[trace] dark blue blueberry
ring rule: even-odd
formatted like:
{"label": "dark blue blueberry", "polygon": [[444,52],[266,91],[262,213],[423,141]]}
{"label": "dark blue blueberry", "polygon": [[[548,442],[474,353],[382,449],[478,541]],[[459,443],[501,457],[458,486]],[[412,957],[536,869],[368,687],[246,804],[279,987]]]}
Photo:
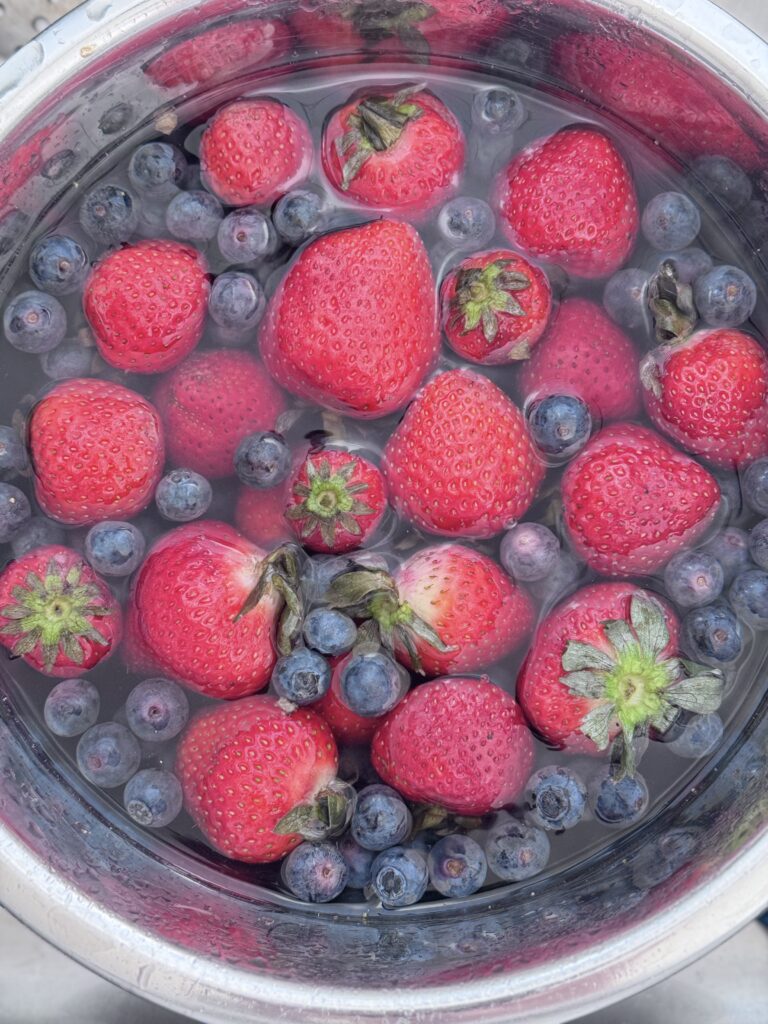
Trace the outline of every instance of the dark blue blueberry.
{"label": "dark blue blueberry", "polygon": [[11,540],[11,547],[14,558],[19,558],[38,547],[54,544],[63,544],[65,540],[64,532],[60,526],[43,516],[33,516],[14,534]]}
{"label": "dark blue blueberry", "polygon": [[234,459],[234,468],[241,482],[256,489],[270,489],[281,483],[286,479],[291,468],[291,450],[281,434],[271,431],[259,431],[245,437],[238,445]]}
{"label": "dark blue blueberry", "polygon": [[683,621],[682,637],[685,650],[695,661],[715,665],[731,663],[736,660],[741,652],[743,643],[742,627],[732,609],[721,601],[712,605],[694,609],[687,613]]}
{"label": "dark blue blueberry", "polygon": [[136,685],[127,696],[125,707],[126,721],[132,732],[141,740],[153,742],[167,741],[177,736],[185,726],[189,716],[189,704],[185,692],[177,683],[165,678],[150,678]]}
{"label": "dark blue blueberry", "polygon": [[90,237],[103,245],[116,245],[129,240],[136,230],[138,223],[138,215],[137,204],[130,192],[120,186],[107,183],[95,187],[86,196],[80,208],[79,219],[82,228]]}
{"label": "dark blue blueberry", "polygon": [[582,820],[586,807],[587,790],[584,784],[577,774],[565,766],[553,765],[539,769],[528,781],[528,801],[533,819],[537,825],[548,830],[558,831],[574,827]]}
{"label": "dark blue blueberry", "polygon": [[637,773],[633,775],[615,776],[609,767],[599,771],[591,782],[588,791],[590,806],[597,819],[606,825],[627,826],[639,820],[646,812],[649,802],[649,796],[647,786],[642,776]]}
{"label": "dark blue blueberry", "polygon": [[126,785],[123,796],[124,806],[131,818],[144,827],[157,828],[169,825],[181,812],[183,801],[182,787],[177,777],[169,771],[160,769],[145,769],[136,773]]}
{"label": "dark blue blueberry", "polygon": [[329,902],[339,896],[347,884],[348,874],[347,863],[335,843],[328,842],[310,843],[305,842],[293,850],[283,862],[282,869],[282,880],[291,893],[304,902],[317,903]]}
{"label": "dark blue blueberry", "polygon": [[728,594],[730,602],[735,612],[747,623],[757,629],[768,629],[768,573],[761,569],[754,569],[741,573],[731,584]]}
{"label": "dark blue blueberry", "polygon": [[339,840],[338,848],[347,866],[348,871],[347,882],[347,888],[359,890],[363,890],[370,884],[372,864],[375,858],[375,853],[360,846],[351,835],[347,834]]}
{"label": "dark blue blueberry", "polygon": [[55,297],[39,291],[26,291],[12,298],[4,310],[3,323],[5,337],[12,346],[25,353],[40,354],[51,350],[61,343],[67,331],[67,317],[63,306]]}
{"label": "dark blue blueberry", "polygon": [[230,271],[219,275],[214,281],[210,293],[208,308],[211,318],[220,326],[228,330],[241,332],[253,330],[260,321],[265,309],[266,302],[263,290],[256,278],[249,274],[237,271]]}
{"label": "dark blue blueberry", "polygon": [[671,558],[664,571],[664,584],[668,595],[674,603],[683,608],[698,607],[713,602],[721,594],[724,583],[724,573],[721,565],[714,555],[704,551],[681,551]]}
{"label": "dark blue blueberry", "polygon": [[274,251],[276,244],[275,231],[268,217],[256,208],[245,208],[233,211],[224,218],[219,226],[217,234],[217,243],[222,256],[232,264],[248,264],[263,258]]}
{"label": "dark blue blueberry", "polygon": [[216,236],[224,215],[222,206],[218,199],[209,192],[202,190],[178,192],[169,203],[166,212],[166,225],[169,232],[178,239],[197,242],[208,242]]}
{"label": "dark blue blueberry", "polygon": [[763,457],[756,460],[749,466],[744,474],[742,484],[742,490],[745,501],[750,508],[761,515],[768,516],[768,457]]}
{"label": "dark blue blueberry", "polygon": [[31,519],[31,507],[25,494],[18,488],[11,484],[5,483],[0,483],[0,542],[6,542],[12,539],[15,534]]}
{"label": "dark blue blueberry", "polygon": [[645,327],[649,322],[648,299],[648,285],[650,276],[644,269],[629,267],[615,273],[606,284],[603,294],[603,304],[606,311],[613,321],[626,329],[633,330]]}
{"label": "dark blue blueberry", "polygon": [[739,212],[748,204],[752,196],[752,185],[749,177],[744,170],[728,157],[715,155],[706,155],[697,158],[692,164],[691,173],[694,185],[700,184],[725,207],[734,212]]}
{"label": "dark blue blueberry", "polygon": [[29,261],[30,277],[37,288],[54,295],[65,295],[76,291],[82,286],[89,269],[89,261],[86,253],[80,244],[69,236],[53,234],[40,239],[32,248]]}
{"label": "dark blue blueberry", "polygon": [[[723,570],[724,585],[728,585],[737,575],[750,567],[749,537],[746,532],[736,527],[727,527],[719,533],[701,549],[716,558]],[[765,482],[768,486],[768,475]]]}
{"label": "dark blue blueberry", "polygon": [[366,849],[380,851],[399,844],[409,835],[412,827],[412,817],[408,807],[396,791],[385,785],[376,784],[362,789],[358,795],[357,803],[350,827],[351,835],[359,845]]}
{"label": "dark blue blueberry", "polygon": [[212,502],[212,489],[210,483],[200,474],[188,469],[175,469],[162,478],[156,488],[155,499],[158,510],[165,519],[176,522],[188,522],[203,516]]}
{"label": "dark blue blueberry", "polygon": [[561,552],[555,566],[547,577],[532,583],[531,588],[536,597],[546,606],[550,606],[574,590],[581,575],[581,568],[570,552]]}
{"label": "dark blue blueberry", "polygon": [[477,93],[474,98],[472,108],[472,120],[477,127],[491,134],[512,132],[523,124],[528,116],[527,111],[520,96],[510,89],[502,87],[493,87]]}
{"label": "dark blue blueberry", "polygon": [[644,844],[632,862],[632,882],[640,889],[651,889],[667,880],[691,860],[699,845],[699,838],[693,830],[682,828],[672,828],[663,833],[657,838]]}
{"label": "dark blue blueberry", "polygon": [[432,848],[428,856],[428,868],[432,886],[442,895],[449,898],[459,898],[471,895],[479,890],[485,882],[487,871],[487,861],[482,847],[472,838],[461,834],[447,836],[439,840]]}
{"label": "dark blue blueberry", "polygon": [[132,117],[133,110],[130,104],[126,102],[119,102],[110,108],[101,115],[99,122],[99,128],[102,133],[106,135],[113,135],[124,130],[128,125]]}
{"label": "dark blue blueberry", "polygon": [[90,375],[93,362],[94,350],[86,347],[76,341],[65,341],[50,352],[43,353],[40,357],[41,368],[49,379],[56,381],[82,377]]}
{"label": "dark blue blueberry", "polygon": [[712,258],[703,249],[696,247],[691,247],[675,252],[656,253],[649,261],[649,268],[652,274],[658,273],[663,263],[672,263],[678,279],[681,283],[692,284],[698,277],[712,269],[713,263]]}
{"label": "dark blue blueberry", "polygon": [[551,456],[572,456],[589,440],[592,424],[591,417],[588,406],[582,399],[568,395],[553,395],[534,402],[528,413],[529,428],[532,439],[541,452]]}
{"label": "dark blue blueberry", "polygon": [[685,724],[679,734],[667,744],[667,748],[678,756],[691,759],[697,759],[705,756],[712,752],[721,742],[724,731],[724,725],[719,715],[715,713],[700,715],[694,715]]}
{"label": "dark blue blueberry", "polygon": [[539,874],[547,865],[550,855],[550,841],[545,831],[512,818],[490,828],[485,839],[485,850],[489,869],[499,878],[506,881],[521,881]]}
{"label": "dark blue blueberry", "polygon": [[128,177],[133,187],[147,198],[158,199],[167,199],[175,195],[184,183],[187,171],[187,159],[177,147],[165,142],[156,141],[143,144],[136,149],[131,158],[128,167]]}
{"label": "dark blue blueberry", "polygon": [[28,457],[26,447],[21,439],[17,430],[10,426],[0,426],[0,475],[10,475],[24,471],[28,465]]}
{"label": "dark blue blueberry", "polygon": [[749,552],[753,560],[761,569],[768,570],[768,518],[758,523],[751,531],[749,535]]}
{"label": "dark blue blueberry", "polygon": [[407,685],[406,675],[399,665],[387,655],[379,651],[368,653],[357,653],[351,656],[342,670],[340,680],[340,699],[350,710],[363,717],[376,717],[392,710],[404,695]]}
{"label": "dark blue blueberry", "polygon": [[392,909],[411,905],[417,903],[425,893],[428,882],[428,872],[426,860],[419,852],[399,845],[378,854],[372,865],[370,892],[379,899],[385,908]]}
{"label": "dark blue blueberry", "polygon": [[300,706],[312,704],[324,696],[329,690],[331,679],[331,669],[327,660],[315,651],[300,647],[286,655],[279,658],[272,673],[272,683],[277,696]]}
{"label": "dark blue blueberry", "polygon": [[718,266],[698,278],[694,284],[694,302],[701,318],[709,325],[715,327],[735,327],[741,325],[751,317],[757,303],[757,291],[755,283],[751,277],[739,268],[730,266]]}
{"label": "dark blue blueberry", "polygon": [[303,628],[305,641],[309,646],[323,654],[335,656],[345,653],[353,647],[357,634],[357,627],[353,620],[344,613],[334,609],[319,608],[310,612],[305,620]]}
{"label": "dark blue blueberry", "polygon": [[93,726],[84,733],[78,743],[76,751],[76,760],[81,774],[92,784],[108,789],[123,785],[135,774],[139,767],[141,755],[138,739],[124,726],[115,722],[107,722]]}
{"label": "dark blue blueberry", "polygon": [[92,527],[86,536],[84,549],[86,558],[94,570],[102,575],[119,577],[130,575],[141,563],[146,548],[145,539],[139,530],[132,523],[116,521],[105,521]]}
{"label": "dark blue blueberry", "polygon": [[522,582],[528,582],[545,579],[554,569],[560,556],[560,543],[556,536],[543,524],[527,522],[515,526],[505,533],[500,545],[500,560],[506,571],[515,579]]}
{"label": "dark blue blueberry", "polygon": [[65,737],[75,737],[83,733],[97,722],[100,708],[100,697],[97,688],[88,680],[78,678],[64,680],[54,686],[47,697],[44,707],[44,718],[47,726],[54,735]]}
{"label": "dark blue blueberry", "polygon": [[440,210],[437,220],[438,229],[443,239],[457,250],[475,250],[483,247],[491,240],[495,232],[495,217],[489,205],[483,200],[473,197],[457,197],[447,202]]}
{"label": "dark blue blueberry", "polygon": [[658,194],[648,202],[642,216],[642,230],[648,242],[655,248],[662,251],[668,249],[673,251],[683,249],[691,245],[699,233],[701,225],[700,213],[695,203],[686,195],[680,192],[671,191]]}
{"label": "dark blue blueberry", "polygon": [[279,200],[274,208],[273,217],[274,226],[280,236],[291,245],[297,245],[322,229],[324,218],[324,201],[321,195],[306,189],[299,189],[288,193]]}

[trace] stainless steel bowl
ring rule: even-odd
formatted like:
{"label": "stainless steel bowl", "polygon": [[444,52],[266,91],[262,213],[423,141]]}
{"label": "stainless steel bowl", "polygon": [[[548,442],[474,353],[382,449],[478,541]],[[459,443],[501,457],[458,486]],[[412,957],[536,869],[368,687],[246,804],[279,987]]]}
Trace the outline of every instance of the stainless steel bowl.
{"label": "stainless steel bowl", "polygon": [[[407,912],[368,915],[334,906],[310,910],[217,869],[188,851],[171,849],[112,817],[107,804],[86,795],[74,775],[52,761],[44,738],[24,716],[10,679],[0,676],[0,900],[10,911],[77,960],[129,990],[202,1021],[311,1024],[490,1022],[561,1022],[600,1007],[658,981],[724,939],[768,904],[768,700],[757,697],[740,712],[738,736],[697,777],[687,792],[615,848],[538,885],[474,898],[460,908],[432,904]],[[327,0],[211,0],[202,4],[187,0],[89,0],[0,67],[0,293],[31,237],[98,168],[101,154],[173,125],[178,107],[191,112],[238,91],[244,76],[276,74],[314,63],[361,59],[361,54],[327,33],[283,37],[283,19],[300,8],[305,25],[323,16]],[[744,132],[744,158],[753,162],[766,150],[768,114],[768,46],[707,0],[505,0],[507,10],[481,46],[467,26],[453,27],[432,41],[432,61],[522,78],[538,75],[540,87],[580,94],[590,103],[607,103],[600,86],[533,59],[543,42],[569,31],[621,39],[632,60],[661,55],[691,87],[704,116]],[[271,20],[281,44],[268,48],[260,65],[230,66],[213,79],[159,84],[152,61],[180,42],[230,20]],[[667,121],[627,106],[615,92],[606,113],[649,135],[674,156],[689,157],[708,140],[686,124],[685,110]],[[671,828],[684,828],[695,838],[693,853],[672,873],[641,889],[627,885],[637,856]],[[505,46],[509,15],[523,10],[511,31],[518,43]]]}

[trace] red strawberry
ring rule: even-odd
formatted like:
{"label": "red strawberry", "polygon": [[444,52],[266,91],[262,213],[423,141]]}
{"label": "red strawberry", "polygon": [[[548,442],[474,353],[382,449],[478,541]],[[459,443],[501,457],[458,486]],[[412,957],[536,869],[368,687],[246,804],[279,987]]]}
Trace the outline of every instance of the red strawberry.
{"label": "red strawberry", "polygon": [[465,144],[463,132],[457,120],[447,107],[431,93],[411,86],[371,92],[357,98],[334,113],[326,125],[323,135],[323,166],[328,179],[336,189],[364,206],[390,212],[422,214],[443,201],[457,186],[464,162]]}
{"label": "red strawberry", "polygon": [[328,724],[337,742],[341,745],[368,745],[385,716],[373,717],[361,717],[347,707],[339,698],[340,675],[348,660],[352,657],[351,653],[339,659],[334,659],[332,679],[328,692],[319,700],[312,707]]}
{"label": "red strawberry", "polygon": [[533,742],[519,707],[510,696],[484,676],[480,679],[459,677],[428,682],[412,690],[388,716],[376,734],[372,747],[372,764],[383,780],[411,800],[433,804],[459,814],[481,815],[513,803],[519,795],[531,772],[533,761]]}
{"label": "red strawberry", "polygon": [[418,526],[436,534],[482,538],[494,535],[521,517],[532,503],[544,473],[528,434],[522,414],[506,395],[489,380],[469,370],[451,370],[434,377],[415,399],[386,445],[383,466],[395,511]]}
{"label": "red strawberry", "polygon": [[442,321],[448,343],[460,355],[475,362],[490,365],[527,359],[544,332],[551,314],[552,298],[549,282],[544,272],[514,252],[504,249],[479,253],[466,259],[446,276],[441,285]]}
{"label": "red strawberry", "polygon": [[624,263],[633,246],[638,228],[638,203],[631,174],[623,158],[607,135],[590,127],[571,127],[533,143],[517,156],[501,174],[497,191],[497,204],[503,229],[511,241],[533,255],[562,266],[570,273],[584,278],[600,278],[612,274]]}
{"label": "red strawberry", "polygon": [[716,481],[706,469],[676,449],[649,428],[623,422],[607,427],[594,436],[566,469],[562,481],[563,514],[575,551],[593,569],[607,575],[650,574],[660,569],[675,552],[694,543],[712,522],[719,506],[720,490]]}
{"label": "red strawberry", "polygon": [[85,525],[106,519],[122,519],[135,515],[149,503],[162,473],[165,456],[162,424],[154,407],[142,396],[118,384],[94,379],[73,379],[58,384],[34,407],[29,424],[29,445],[34,471],[36,497],[46,514],[66,524]]}
{"label": "red strawberry", "polygon": [[561,304],[549,329],[522,370],[520,377],[522,392],[526,402],[532,398],[561,393],[572,394],[586,401],[595,422],[634,417],[640,410],[640,389],[636,369],[638,356],[631,341],[606,315],[600,307],[585,298],[569,298]]}
{"label": "red strawberry", "polygon": [[179,743],[175,769],[182,784],[186,808],[210,844],[227,857],[250,863],[266,863],[280,859],[303,840],[298,833],[282,834],[275,830],[281,820],[296,808],[311,802],[335,777],[338,764],[337,746],[326,723],[310,709],[299,709],[288,715],[274,697],[263,695],[205,709],[193,719]]}
{"label": "red strawberry", "polygon": [[272,299],[261,329],[261,351],[268,369],[283,386],[299,396],[358,418],[372,418],[392,412],[407,402],[438,357],[439,335],[433,276],[426,251],[416,231],[408,225],[386,219],[329,234],[310,243],[292,265]]}
{"label": "red strawberry", "polygon": [[240,100],[221,107],[207,125],[200,142],[200,160],[202,176],[206,186],[228,205],[240,206],[270,204],[303,180],[308,173],[312,158],[312,141],[306,122],[290,108],[275,100],[262,98]]}
{"label": "red strawberry", "polygon": [[87,671],[111,654],[120,642],[122,630],[121,609],[108,587],[76,552],[63,546],[51,545],[35,549],[9,564],[0,576],[0,642],[9,650],[12,657],[21,657],[34,668],[50,676],[71,677]]}
{"label": "red strawberry", "polygon": [[240,532],[259,547],[269,550],[290,539],[292,534],[284,515],[286,504],[285,488],[280,486],[267,490],[261,490],[244,486],[239,490],[234,513],[235,525]]}
{"label": "red strawberry", "polygon": [[277,418],[286,408],[283,396],[261,364],[247,352],[220,349],[194,354],[162,379],[155,390],[154,399],[166,428],[169,458],[175,465],[190,468],[210,478],[221,478],[234,473],[234,455],[240,441],[253,431],[274,429]]}
{"label": "red strawberry", "polygon": [[83,303],[100,355],[111,365],[119,369],[140,373],[157,373],[172,368],[194,349],[202,335],[210,287],[204,258],[197,250],[177,242],[164,240],[147,240],[110,252],[96,267],[86,283]]}
{"label": "red strawberry", "polygon": [[677,346],[661,346],[644,361],[641,377],[645,386],[644,395],[647,411],[654,424],[679,445],[721,467],[736,467],[768,454],[768,360],[762,346],[752,337],[736,329],[702,330]]}
{"label": "red strawberry", "polygon": [[386,485],[379,469],[365,458],[344,451],[328,449],[309,454],[294,475],[289,485],[285,516],[300,542],[312,551],[341,554],[363,545],[379,526],[387,504]]}

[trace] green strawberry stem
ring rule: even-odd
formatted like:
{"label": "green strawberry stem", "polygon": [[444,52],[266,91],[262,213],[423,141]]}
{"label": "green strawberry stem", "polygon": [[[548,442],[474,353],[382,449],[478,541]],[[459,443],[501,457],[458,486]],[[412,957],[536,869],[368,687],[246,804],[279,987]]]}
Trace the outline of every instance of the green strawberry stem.
{"label": "green strawberry stem", "polygon": [[342,6],[341,12],[342,16],[353,23],[358,32],[368,45],[375,46],[386,38],[397,37],[411,55],[428,58],[430,53],[429,44],[417,26],[435,13],[434,7],[418,0],[382,0],[358,2],[353,1]]}
{"label": "green strawberry stem", "polygon": [[370,96],[360,102],[348,119],[350,127],[337,141],[336,148],[342,167],[341,190],[347,190],[366,162],[377,152],[384,152],[392,148],[398,141],[409,123],[421,117],[423,113],[422,107],[410,101],[410,97],[422,89],[422,85],[401,89],[393,98]]}
{"label": "green strawberry stem", "polygon": [[673,345],[683,342],[694,332],[698,317],[693,300],[693,291],[691,285],[680,282],[673,261],[667,260],[661,264],[660,270],[651,278],[649,285],[648,302],[654,320],[656,337],[659,343]]}
{"label": "green strawberry stem", "polygon": [[[507,269],[514,261],[499,259],[482,268],[477,267],[460,270],[457,276],[455,293],[451,301],[452,318],[451,326],[455,327],[461,324],[461,333],[466,334],[481,326],[485,340],[490,347],[494,344],[499,330],[499,313],[522,317],[527,314],[514,295],[515,292],[522,291],[531,286],[531,280],[526,274]],[[524,359],[530,355],[529,346],[522,344],[514,347],[509,359]]]}
{"label": "green strawberry stem", "polygon": [[319,530],[324,544],[329,548],[333,548],[339,527],[354,536],[362,535],[362,529],[356,517],[373,516],[376,511],[357,497],[368,490],[368,484],[362,482],[353,484],[349,482],[356,469],[356,463],[352,462],[332,472],[328,459],[321,459],[318,467],[312,459],[307,459],[306,466],[308,485],[299,481],[293,485],[292,494],[301,500],[286,511],[286,517],[299,523],[301,539],[307,538]]}
{"label": "green strawberry stem", "polygon": [[276,641],[279,652],[283,655],[290,653],[300,636],[305,614],[304,602],[300,582],[300,560],[302,556],[301,550],[297,545],[288,543],[278,548],[262,561],[257,582],[234,619],[237,622],[256,608],[267,594],[278,595],[281,600],[281,606],[276,637]]}
{"label": "green strawberry stem", "polygon": [[334,779],[317,793],[311,802],[298,805],[281,818],[274,827],[273,831],[279,835],[289,835],[297,833],[310,840],[318,840],[341,834],[346,828],[354,811],[354,789],[340,779]]}
{"label": "green strawberry stem", "polygon": [[482,817],[456,814],[437,804],[416,804],[412,809],[413,824],[411,835],[414,836],[422,831],[433,831],[439,834],[451,834],[458,829],[469,830],[480,827],[483,821]]}
{"label": "green strawberry stem", "polygon": [[650,725],[663,733],[672,723],[681,709],[703,714],[715,711],[722,701],[724,681],[721,672],[679,658],[662,656],[670,640],[663,612],[654,601],[637,595],[631,599],[629,621],[610,620],[603,623],[604,646],[599,647],[578,641],[569,641],[562,657],[563,675],[560,680],[574,695],[597,702],[581,721],[581,732],[592,740],[600,750],[609,748],[611,728],[618,722],[622,738],[621,774],[632,774],[635,769],[635,738],[645,733]]}

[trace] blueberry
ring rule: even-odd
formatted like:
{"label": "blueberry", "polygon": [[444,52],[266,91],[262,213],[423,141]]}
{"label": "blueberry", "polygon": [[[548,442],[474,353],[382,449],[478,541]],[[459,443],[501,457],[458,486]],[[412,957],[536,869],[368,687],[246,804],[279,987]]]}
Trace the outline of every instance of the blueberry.
{"label": "blueberry", "polygon": [[485,850],[489,869],[499,878],[506,881],[521,881],[539,874],[548,864],[550,853],[550,841],[545,831],[513,818],[494,826],[488,832],[485,838]]}
{"label": "blueberry", "polygon": [[515,526],[505,533],[500,545],[500,559],[504,568],[516,581],[527,582],[544,579],[554,570],[560,555],[560,543],[557,537],[543,524],[527,522]]}
{"label": "blueberry", "polygon": [[533,581],[531,587],[534,594],[544,605],[549,606],[569,594],[576,586],[581,574],[581,568],[570,552],[561,552],[555,566],[548,575],[541,580]]}
{"label": "blueberry", "polygon": [[119,577],[130,575],[142,561],[146,546],[144,538],[140,531],[129,522],[106,521],[92,527],[86,536],[84,549],[86,558],[94,570],[102,575]]}
{"label": "blueberry", "polygon": [[[726,527],[704,546],[702,550],[715,557],[720,564],[723,571],[724,585],[728,585],[738,574],[750,567],[749,537],[746,532],[736,527]],[[768,488],[768,473],[765,480]],[[768,498],[768,489],[765,494]]]}
{"label": "blueberry", "polygon": [[648,296],[649,273],[639,268],[629,267],[617,272],[608,280],[603,293],[603,304],[606,311],[613,321],[623,327],[632,330],[643,328],[649,323]]}
{"label": "blueberry", "polygon": [[725,207],[734,212],[742,211],[752,197],[752,185],[749,177],[744,170],[728,157],[715,155],[704,155],[693,161],[691,172],[694,184],[700,183]]}
{"label": "blueberry", "polygon": [[741,325],[751,317],[757,303],[757,290],[753,279],[741,269],[731,266],[718,266],[698,278],[694,284],[694,301],[701,318],[709,325],[715,327],[735,327]]}
{"label": "blueberry", "polygon": [[63,306],[55,297],[39,291],[26,291],[12,298],[4,310],[3,324],[5,337],[12,346],[25,353],[40,354],[52,350],[63,340],[67,329],[67,317]]}
{"label": "blueberry", "polygon": [[155,499],[158,510],[163,518],[176,522],[188,522],[203,516],[211,504],[213,495],[211,485],[203,476],[189,469],[175,469],[162,478],[156,488]]}
{"label": "blueberry", "polygon": [[473,250],[481,248],[489,243],[495,232],[495,217],[490,207],[485,201],[472,197],[457,197],[446,203],[438,213],[437,224],[441,237],[457,250]]}
{"label": "blueberry", "polygon": [[125,705],[126,722],[131,731],[141,740],[153,742],[167,741],[177,736],[185,726],[189,716],[189,704],[185,692],[177,683],[165,678],[150,678],[136,685],[129,693]]}
{"label": "blueberry", "polygon": [[753,560],[760,569],[768,570],[768,519],[764,519],[753,527],[749,535],[749,552]]}
{"label": "blueberry", "polygon": [[214,280],[209,297],[208,310],[211,317],[219,326],[231,331],[248,331],[254,329],[261,319],[265,309],[266,301],[262,287],[253,275],[237,271],[230,271],[220,275]]}
{"label": "blueberry", "polygon": [[684,617],[682,634],[685,650],[695,661],[715,665],[731,663],[737,659],[742,650],[743,640],[742,630],[737,618],[732,609],[721,602],[700,608],[693,609]]}
{"label": "blueberry", "polygon": [[686,284],[692,284],[698,277],[712,269],[713,263],[712,258],[703,249],[696,247],[691,247],[675,252],[656,253],[649,262],[651,273],[658,273],[663,263],[671,263],[680,282]]}
{"label": "blueberry", "polygon": [[204,190],[178,192],[169,203],[166,212],[166,226],[170,234],[179,239],[197,242],[208,242],[216,236],[223,217],[223,207],[216,197]]}
{"label": "blueberry", "polygon": [[447,836],[439,840],[432,848],[428,856],[428,868],[431,884],[441,895],[451,898],[459,898],[471,895],[479,890],[485,882],[487,871],[487,861],[482,847],[473,839],[465,835],[457,834]]}
{"label": "blueberry", "polygon": [[65,341],[50,352],[43,353],[40,357],[41,368],[49,379],[56,381],[86,376],[90,374],[93,363],[94,351],[75,341]]}
{"label": "blueberry", "polygon": [[21,439],[17,430],[10,426],[0,426],[0,474],[9,475],[25,471],[29,463],[26,447]]}
{"label": "blueberry", "polygon": [[347,834],[339,840],[338,848],[347,866],[348,874],[346,884],[347,888],[359,890],[365,889],[370,883],[372,865],[375,858],[375,853],[360,846],[351,835]]}
{"label": "blueberry", "polygon": [[649,795],[645,781],[638,773],[616,777],[609,767],[599,771],[591,782],[588,793],[590,806],[597,819],[606,825],[627,826],[639,820],[647,810],[649,802]]}
{"label": "blueberry", "polygon": [[86,253],[80,244],[69,236],[53,234],[40,239],[32,248],[29,261],[30,276],[36,287],[53,295],[63,295],[78,291],[82,285],[89,270],[89,261]]}
{"label": "blueberry", "polygon": [[276,204],[273,214],[273,223],[279,235],[291,245],[297,245],[320,230],[323,226],[324,214],[324,204],[322,196],[307,189],[298,189],[284,195]]}
{"label": "blueberry", "polygon": [[76,759],[80,772],[89,782],[106,789],[114,788],[127,782],[138,770],[141,758],[141,753],[138,741],[126,727],[116,722],[107,722],[93,726],[84,733],[78,743],[76,751]]}
{"label": "blueberry", "polygon": [[671,558],[664,571],[664,583],[668,595],[674,603],[683,608],[698,607],[712,602],[721,594],[724,583],[724,573],[721,565],[714,555],[703,551],[681,551]]}
{"label": "blueberry", "polygon": [[730,602],[735,612],[747,623],[757,629],[768,629],[768,573],[760,569],[752,569],[738,575],[731,585],[728,594]]}
{"label": "blueberry", "polygon": [[420,829],[410,840],[408,844],[409,848],[421,853],[427,860],[429,853],[441,837],[434,829]]}
{"label": "blueberry", "polygon": [[632,882],[640,889],[650,889],[663,883],[691,860],[699,844],[698,835],[689,829],[679,828],[672,828],[663,833],[657,838],[644,844],[632,863]]}
{"label": "blueberry", "polygon": [[11,484],[5,483],[0,483],[0,542],[6,542],[12,539],[19,529],[31,519],[31,507],[25,494],[18,488]]}
{"label": "blueberry", "polygon": [[157,828],[169,825],[181,812],[183,801],[182,787],[177,777],[169,771],[160,769],[145,769],[138,772],[128,781],[123,794],[124,806],[131,818],[144,827]]}
{"label": "blueberry", "polygon": [[47,697],[44,707],[44,719],[49,730],[57,736],[66,737],[79,736],[97,722],[100,708],[100,697],[97,689],[92,682],[80,678],[64,680],[54,686]]}
{"label": "blueberry", "polygon": [[237,209],[223,218],[217,232],[217,243],[222,256],[232,264],[248,264],[260,259],[274,251],[276,239],[274,229],[269,219],[260,211],[254,208]]}
{"label": "blueberry", "polygon": [[756,460],[747,468],[742,481],[742,492],[746,503],[752,510],[764,516],[768,516],[768,456]]}
{"label": "blueberry", "polygon": [[115,245],[129,240],[136,230],[138,223],[137,204],[130,192],[116,184],[103,184],[95,187],[87,194],[80,208],[79,220],[82,228],[94,240],[104,245]]}
{"label": "blueberry", "polygon": [[655,248],[661,250],[679,250],[691,245],[700,231],[701,221],[699,210],[695,203],[685,194],[671,191],[658,194],[648,202],[642,216],[642,230],[648,242]]}
{"label": "blueberry", "polygon": [[65,539],[64,532],[60,526],[43,516],[33,516],[14,534],[11,540],[11,547],[14,558],[20,558],[25,554],[39,547],[54,544],[63,544]]}
{"label": "blueberry", "polygon": [[412,817],[408,807],[396,791],[385,785],[375,784],[360,790],[350,828],[351,835],[359,845],[366,849],[380,851],[399,844],[405,840],[412,828]]}
{"label": "blueberry", "polygon": [[139,192],[148,198],[167,199],[175,195],[184,183],[187,172],[187,159],[177,147],[165,142],[156,141],[143,144],[137,148],[131,157],[128,167],[128,176],[132,186]]}
{"label": "blueberry", "polygon": [[719,715],[715,713],[700,715],[694,715],[688,720],[679,734],[667,744],[667,748],[678,756],[691,759],[697,759],[705,756],[712,752],[721,742],[724,732],[724,725]]}
{"label": "blueberry", "polygon": [[287,477],[291,468],[291,450],[282,435],[272,431],[259,431],[245,437],[238,445],[234,459],[235,470],[241,482],[249,486],[260,489],[270,489],[283,482]]}
{"label": "blueberry", "polygon": [[298,898],[306,902],[315,903],[329,902],[339,896],[346,886],[349,872],[344,858],[336,845],[330,842],[309,843],[305,842],[294,849],[282,863],[282,879],[287,888]]}
{"label": "blueberry", "polygon": [[582,820],[586,807],[586,788],[580,778],[571,769],[558,765],[553,765],[542,768],[533,774],[528,783],[528,801],[534,822],[543,829],[556,831],[572,828]]}
{"label": "blueberry", "polygon": [[379,651],[357,653],[351,656],[341,673],[340,682],[340,696],[343,703],[355,713],[363,717],[376,717],[386,713],[394,708],[404,695],[407,685],[407,674],[391,657]]}
{"label": "blueberry", "polygon": [[305,641],[312,648],[323,654],[335,656],[348,652],[353,646],[357,635],[357,627],[353,620],[345,614],[333,609],[319,608],[310,612],[305,620],[303,628]]}
{"label": "blueberry", "polygon": [[568,395],[552,395],[536,401],[532,405],[528,414],[528,420],[531,437],[541,452],[553,456],[569,456],[575,454],[588,440],[591,432],[592,424],[589,408],[582,399]]}
{"label": "blueberry", "polygon": [[276,663],[272,675],[272,683],[277,696],[300,706],[312,704],[324,696],[329,690],[331,679],[331,668],[326,659],[316,652],[300,646],[287,655],[280,657]]}
{"label": "blueberry", "polygon": [[528,115],[520,96],[510,89],[502,87],[493,87],[477,93],[473,99],[472,110],[472,120],[477,127],[491,134],[511,132],[522,126]]}
{"label": "blueberry", "polygon": [[425,893],[428,882],[428,872],[426,860],[419,852],[400,846],[396,846],[378,854],[372,865],[370,890],[375,897],[379,899],[385,908],[392,909],[411,905],[417,903]]}
{"label": "blueberry", "polygon": [[338,777],[354,785],[364,786],[382,782],[373,766],[369,748],[365,746],[343,746],[340,752],[339,759]]}

